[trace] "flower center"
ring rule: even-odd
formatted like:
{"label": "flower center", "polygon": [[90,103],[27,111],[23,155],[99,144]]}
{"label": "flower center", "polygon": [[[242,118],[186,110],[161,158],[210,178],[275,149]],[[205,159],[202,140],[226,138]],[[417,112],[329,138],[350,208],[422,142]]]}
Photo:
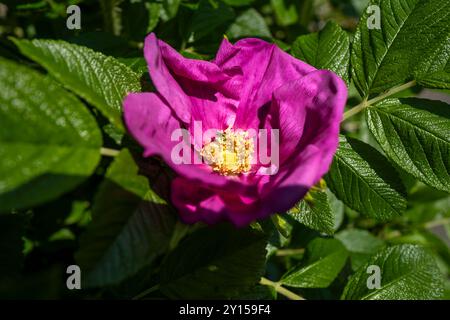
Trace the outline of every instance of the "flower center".
{"label": "flower center", "polygon": [[212,167],[213,171],[225,176],[232,175],[240,175],[238,174],[249,172],[251,167],[252,154],[254,149],[254,145],[253,140],[246,131],[232,131],[229,127],[225,131],[221,130],[218,131],[214,140],[204,146],[201,151],[201,154],[208,164]]}

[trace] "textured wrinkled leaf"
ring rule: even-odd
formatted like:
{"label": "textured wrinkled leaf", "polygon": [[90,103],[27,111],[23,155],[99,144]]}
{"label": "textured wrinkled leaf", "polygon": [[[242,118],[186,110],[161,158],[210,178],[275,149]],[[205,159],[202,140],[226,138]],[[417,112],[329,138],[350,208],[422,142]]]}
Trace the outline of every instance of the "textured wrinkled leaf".
{"label": "textured wrinkled leaf", "polygon": [[349,79],[350,47],[350,40],[349,36],[339,25],[334,22],[328,22],[324,28],[320,32],[308,34],[298,37],[292,46],[292,52],[293,56],[302,60],[310,64],[319,69],[327,69],[333,71],[348,83]]}
{"label": "textured wrinkled leaf", "polygon": [[133,275],[145,266],[150,265],[155,258],[167,249],[175,222],[175,218],[164,201],[157,196],[149,186],[148,180],[143,176],[138,175],[138,168],[128,150],[124,149],[116,158],[109,168],[106,174],[106,179],[102,184],[95,198],[92,215],[92,220],[86,232],[81,239],[80,249],[76,255],[77,262],[85,273],[83,277],[84,285],[89,287],[116,284]]}
{"label": "textured wrinkled leaf", "polygon": [[419,85],[424,86],[422,87],[441,89],[450,89],[450,71],[443,70],[445,71],[439,71],[431,73],[417,79]]}
{"label": "textured wrinkled leaf", "polygon": [[0,58],[0,116],[1,120],[0,133],[0,211],[27,207],[53,199],[75,187],[93,172],[100,158],[100,148],[102,144],[101,134],[93,117],[81,102],[71,94],[64,90],[55,82],[28,68]]}
{"label": "textured wrinkled leaf", "polygon": [[133,58],[120,58],[118,59],[119,61],[127,66],[137,74],[141,76],[145,73],[148,72],[148,69],[146,61],[144,57],[137,57]]}
{"label": "textured wrinkled leaf", "polygon": [[345,248],[338,240],[318,238],[309,243],[306,249],[305,259],[300,265],[295,267],[284,275],[280,281],[284,285],[292,287],[307,288],[325,288],[329,286],[338,275],[341,270],[344,266],[348,256],[348,254]]}
{"label": "textured wrinkled leaf", "polygon": [[448,34],[446,40],[441,42],[440,47],[435,51],[433,55],[422,61],[415,71],[415,78],[420,85],[429,88],[450,89],[450,34]]}
{"label": "textured wrinkled leaf", "polygon": [[353,270],[356,270],[364,264],[366,263],[369,258],[384,246],[384,242],[371,234],[367,230],[353,229],[347,229],[349,230],[344,230],[336,234],[334,237],[343,243],[350,255],[350,258]]}
{"label": "textured wrinkled leaf", "polygon": [[239,229],[226,225],[221,225],[213,228],[205,228],[194,233],[177,247],[168,257],[161,267],[161,291],[170,298],[198,299],[229,298],[245,292],[258,282],[264,271],[266,250],[266,240],[261,234],[249,229]]}
{"label": "textured wrinkled leaf", "polygon": [[397,173],[387,159],[375,149],[369,145],[358,140],[341,136],[340,143],[329,172],[326,176],[325,179],[330,190],[342,201],[351,208],[370,217],[380,220],[387,220],[398,215],[403,212],[406,207],[406,201],[403,196],[405,192]]}
{"label": "textured wrinkled leaf", "polygon": [[314,188],[309,191],[307,196],[287,213],[296,220],[310,228],[326,234],[334,234],[335,216],[331,208],[330,202],[326,190]]}
{"label": "textured wrinkled leaf", "polygon": [[388,241],[392,244],[414,244],[422,246],[428,248],[436,254],[440,256],[447,264],[447,269],[450,265],[450,249],[446,243],[440,237],[429,231],[425,229],[426,230],[415,230],[411,232],[398,237],[394,237]]}
{"label": "textured wrinkled leaf", "polygon": [[[442,277],[432,255],[421,247],[412,245],[400,245],[384,249],[373,257],[351,277],[343,292],[342,299],[355,300],[412,300],[433,299],[440,298],[443,292],[443,286]],[[366,272],[369,265],[376,265],[380,267],[381,271],[381,289],[369,289],[367,285],[367,280],[370,275]]]}
{"label": "textured wrinkled leaf", "polygon": [[420,74],[429,69],[430,64],[436,63],[435,52],[442,50],[442,43],[448,42],[450,29],[450,24],[448,23],[450,8],[450,2],[446,0],[373,0],[368,5],[377,5],[381,9],[380,16],[380,29],[368,28],[367,21],[369,16],[373,16],[374,12],[365,12],[361,18],[353,42],[351,58],[352,72],[352,78],[359,92],[364,96],[374,93],[379,93],[413,79],[413,74]]}
{"label": "textured wrinkled leaf", "polygon": [[370,130],[387,156],[404,170],[425,183],[437,189],[450,192],[450,106],[444,102],[410,98],[408,99],[388,99],[372,107],[367,108],[366,112],[368,125]]}
{"label": "textured wrinkled leaf", "polygon": [[16,40],[14,41],[22,53],[31,59],[42,65],[49,73],[66,87],[86,100],[95,107],[119,129],[123,129],[122,116],[122,103],[123,99],[128,93],[140,91],[140,87],[139,76],[129,68],[112,57],[106,56],[102,53],[96,52],[88,48],[58,40]]}
{"label": "textured wrinkled leaf", "polygon": [[271,38],[272,36],[270,31],[263,17],[254,9],[250,8],[238,16],[235,21],[231,24],[226,33],[228,37],[232,39],[236,39],[246,37],[256,37]]}

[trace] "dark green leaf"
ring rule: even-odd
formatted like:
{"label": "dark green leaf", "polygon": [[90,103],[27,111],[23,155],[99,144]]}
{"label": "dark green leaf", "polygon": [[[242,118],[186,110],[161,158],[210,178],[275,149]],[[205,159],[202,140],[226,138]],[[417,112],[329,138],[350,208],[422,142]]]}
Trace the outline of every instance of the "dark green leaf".
{"label": "dark green leaf", "polygon": [[288,212],[288,214],[301,223],[312,229],[328,234],[334,234],[335,217],[331,207],[329,199],[326,190],[315,187],[308,192],[307,196]]}
{"label": "dark green leaf", "polygon": [[276,20],[278,25],[283,26],[288,26],[294,24],[298,21],[298,12],[297,1],[287,0],[271,0],[271,4],[273,9],[275,13]]}
{"label": "dark green leaf", "polygon": [[243,293],[258,282],[264,270],[266,241],[264,237],[255,231],[248,229],[239,229],[226,225],[222,225],[214,228],[205,228],[195,233],[179,245],[177,249],[172,252],[161,267],[161,291],[170,298],[200,299],[227,298]]}
{"label": "dark green leaf", "polygon": [[[434,72],[418,78],[417,80],[420,85],[424,87],[431,88],[446,89],[450,89],[450,70],[444,70],[440,71]],[[450,69],[450,68],[447,67],[447,69]]]}
{"label": "dark green leaf", "polygon": [[270,31],[264,19],[255,9],[252,8],[245,11],[240,15],[237,18],[232,25],[231,25],[226,33],[228,37],[232,39],[236,39],[246,37],[256,37],[271,38],[272,36]]}
{"label": "dark green leaf", "polygon": [[27,207],[53,199],[75,187],[93,172],[100,158],[100,148],[102,144],[101,134],[93,117],[80,101],[53,81],[32,70],[9,61],[0,58],[0,116],[2,123],[0,127],[0,211],[6,211],[13,208],[17,209]]}
{"label": "dark green leaf", "polygon": [[163,200],[158,197],[150,188],[146,178],[137,174],[138,168],[128,150],[124,149],[117,157],[109,168],[106,174],[106,179],[102,184],[94,202],[92,222],[81,239],[80,249],[76,255],[77,262],[85,273],[83,280],[85,286],[98,286],[116,284],[137,272],[144,267],[150,265],[157,256],[167,250],[175,221],[174,217]]}
{"label": "dark green leaf", "polygon": [[306,253],[304,261],[298,266],[295,267],[282,277],[280,282],[287,286],[303,288],[324,288],[329,286],[337,276],[345,264],[348,254],[345,248],[338,240],[317,238],[309,243],[306,249]]}
{"label": "dark green leaf", "polygon": [[399,237],[395,237],[389,240],[390,243],[395,244],[415,244],[423,246],[428,248],[433,251],[441,257],[447,263],[450,269],[450,250],[447,244],[439,237],[431,232],[427,230],[415,230]]}
{"label": "dark green leaf", "polygon": [[361,213],[379,220],[386,220],[398,215],[406,209],[406,202],[403,196],[404,191],[397,173],[390,163],[375,149],[369,145],[355,139],[340,137],[340,144],[329,172],[326,177],[327,185],[333,193],[349,207]]}
{"label": "dark green leaf", "polygon": [[88,48],[68,43],[63,41],[47,40],[40,40],[36,39],[31,41],[27,40],[14,40],[22,53],[43,66],[49,73],[66,87],[80,96],[97,108],[119,129],[123,129],[122,116],[122,103],[124,96],[131,92],[136,92],[140,91],[140,84],[138,75],[121,63],[112,57],[109,57]]}
{"label": "dark green leaf", "polygon": [[244,6],[249,5],[255,1],[256,0],[223,0],[223,2],[231,6],[235,6],[239,7],[240,6]]}
{"label": "dark green leaf", "polygon": [[292,44],[292,52],[293,56],[302,60],[310,64],[319,69],[327,69],[333,71],[348,83],[349,79],[350,47],[350,40],[349,36],[339,25],[334,22],[328,22],[324,28],[318,33],[313,33],[301,36]]}
{"label": "dark green leaf", "polygon": [[179,7],[181,3],[181,0],[162,0],[162,7],[161,16],[164,20],[168,20],[174,18],[177,14]]}
{"label": "dark green leaf", "polygon": [[344,230],[336,234],[335,238],[343,243],[343,244],[349,252],[353,270],[356,270],[360,267],[367,262],[368,259],[380,249],[384,246],[384,242],[371,234],[367,230],[353,229],[347,229],[349,230]]}
{"label": "dark green leaf", "polygon": [[372,107],[367,108],[366,114],[370,130],[387,156],[407,172],[427,184],[437,189],[450,192],[450,107],[445,103],[436,101],[416,99],[388,99]]}
{"label": "dark green leaf", "polygon": [[[410,245],[400,245],[384,249],[372,258],[351,277],[343,292],[342,299],[357,300],[396,300],[400,299],[410,300],[433,299],[440,298],[443,292],[443,283],[441,274],[432,256],[424,249],[418,246]],[[369,289],[367,285],[367,279],[371,274],[367,274],[367,267],[371,265],[375,265],[380,267],[381,273],[381,289]]]}
{"label": "dark green leaf", "polygon": [[233,20],[235,16],[235,14],[233,10],[222,2],[220,2],[215,6],[211,5],[211,1],[205,0],[201,0],[198,8],[193,15],[190,28],[190,32],[192,39],[192,41],[196,41],[213,32],[219,27]]}
{"label": "dark green leaf", "polygon": [[377,5],[381,9],[380,16],[380,29],[369,28],[367,24],[368,17],[371,17],[369,23],[373,18],[375,13],[366,11],[361,18],[353,42],[351,61],[352,69],[352,78],[361,95],[365,96],[374,93],[380,93],[390,88],[404,83],[412,79],[414,74],[421,73],[430,66],[425,61],[435,56],[435,52],[442,50],[442,43],[448,42],[448,35],[450,31],[450,25],[448,21],[448,15],[450,8],[450,2],[443,0],[372,0],[368,5]]}
{"label": "dark green leaf", "polygon": [[148,69],[146,61],[144,57],[136,57],[134,58],[120,58],[118,59],[119,61],[127,66],[136,73],[136,74],[141,76],[143,73],[148,72]]}
{"label": "dark green leaf", "polygon": [[447,36],[447,39],[441,43],[439,48],[435,50],[434,54],[428,57],[422,61],[420,65],[417,69],[415,73],[415,77],[418,83],[424,87],[431,88],[450,89],[450,43],[449,36]]}
{"label": "dark green leaf", "polygon": [[148,12],[148,20],[147,33],[151,32],[155,29],[158,24],[161,12],[162,6],[160,3],[155,3],[151,2],[151,3],[146,2],[145,5]]}

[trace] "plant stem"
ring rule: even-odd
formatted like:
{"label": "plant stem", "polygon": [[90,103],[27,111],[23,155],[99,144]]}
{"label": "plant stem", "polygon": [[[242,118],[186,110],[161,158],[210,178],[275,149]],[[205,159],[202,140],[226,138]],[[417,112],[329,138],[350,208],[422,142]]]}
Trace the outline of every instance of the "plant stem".
{"label": "plant stem", "polygon": [[274,282],[266,278],[262,277],[260,280],[260,284],[273,287],[277,292],[292,300],[305,300],[304,298],[289,290],[281,286],[281,284],[277,282]]}
{"label": "plant stem", "polygon": [[100,154],[104,156],[107,156],[114,157],[116,156],[121,152],[118,150],[107,148],[102,147],[100,150]]}
{"label": "plant stem", "polygon": [[388,97],[407,89],[415,86],[417,81],[413,80],[411,81],[396,87],[394,87],[372,99],[368,100],[367,101],[367,97],[359,104],[351,109],[344,113],[343,120],[344,121],[350,117],[358,113],[363,110],[367,107],[376,103]]}
{"label": "plant stem", "polygon": [[299,248],[301,249],[287,249],[277,250],[276,255],[277,256],[287,256],[301,254],[305,252],[305,249],[303,248]]}

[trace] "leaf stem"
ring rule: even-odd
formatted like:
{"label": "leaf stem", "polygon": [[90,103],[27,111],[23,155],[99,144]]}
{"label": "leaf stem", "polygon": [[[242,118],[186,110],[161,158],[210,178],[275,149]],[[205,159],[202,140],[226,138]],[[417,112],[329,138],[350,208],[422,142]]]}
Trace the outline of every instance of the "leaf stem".
{"label": "leaf stem", "polygon": [[344,121],[350,117],[358,113],[363,110],[367,107],[376,103],[388,97],[407,89],[415,86],[417,81],[413,80],[411,81],[396,87],[394,87],[372,99],[368,100],[367,101],[367,97],[359,104],[351,109],[344,113],[343,120]]}
{"label": "leaf stem", "polygon": [[102,147],[100,150],[100,154],[104,156],[107,156],[114,157],[116,156],[121,152],[118,150],[107,148]]}
{"label": "leaf stem", "polygon": [[305,300],[304,298],[289,290],[283,287],[282,286],[279,282],[274,282],[266,278],[262,277],[260,280],[260,284],[273,287],[277,292],[292,300]]}
{"label": "leaf stem", "polygon": [[297,249],[285,249],[277,250],[276,255],[277,256],[287,256],[301,254],[305,252],[305,250],[304,248],[301,248]]}

